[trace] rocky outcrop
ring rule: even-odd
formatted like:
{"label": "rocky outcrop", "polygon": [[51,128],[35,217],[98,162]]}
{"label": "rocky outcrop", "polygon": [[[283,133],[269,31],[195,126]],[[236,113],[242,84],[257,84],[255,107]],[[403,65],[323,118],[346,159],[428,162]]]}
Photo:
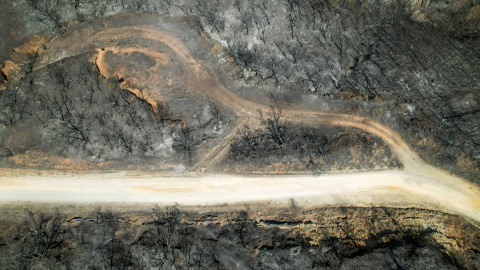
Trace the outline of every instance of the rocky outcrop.
{"label": "rocky outcrop", "polygon": [[406,0],[407,10],[411,15],[411,18],[417,22],[428,23],[441,30],[458,38],[475,37],[479,35],[480,19],[480,5],[478,1],[466,0],[457,1],[443,0]]}
{"label": "rocky outcrop", "polygon": [[[48,265],[57,269],[84,269],[88,267],[120,268],[121,266],[134,269],[150,268],[207,269],[356,269],[360,268],[385,269],[478,269],[480,262],[478,255],[480,234],[478,227],[458,216],[423,209],[375,208],[364,207],[317,208],[303,209],[296,206],[289,208],[252,207],[243,211],[227,211],[221,206],[213,211],[203,208],[183,212],[178,206],[156,207],[151,212],[127,211],[118,213],[97,209],[93,213],[89,207],[74,208],[70,205],[66,208],[60,208],[60,212],[50,211],[40,207],[27,208],[26,216],[22,210],[10,209],[0,221],[0,253],[6,256],[0,257],[0,266],[4,269],[17,269],[26,264],[35,267]],[[45,226],[45,235],[36,233],[35,226]],[[50,242],[41,242],[46,238]]]}

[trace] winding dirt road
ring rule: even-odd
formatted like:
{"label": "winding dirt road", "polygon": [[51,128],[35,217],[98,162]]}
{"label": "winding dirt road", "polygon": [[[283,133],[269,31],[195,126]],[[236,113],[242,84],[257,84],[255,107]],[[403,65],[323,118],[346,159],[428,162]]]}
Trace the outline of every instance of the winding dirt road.
{"label": "winding dirt road", "polygon": [[[286,120],[314,125],[331,125],[360,128],[383,139],[400,159],[404,166],[402,171],[395,170],[367,173],[333,175],[284,177],[280,176],[254,177],[207,175],[194,178],[184,177],[166,177],[146,175],[134,178],[127,173],[97,175],[42,177],[0,177],[0,201],[68,201],[175,202],[191,204],[216,203],[265,200],[284,200],[294,198],[305,204],[327,205],[340,203],[359,205],[418,206],[433,208],[462,215],[480,223],[480,188],[447,172],[425,163],[395,131],[369,118],[351,115],[285,109],[284,113]],[[135,47],[135,40],[141,39],[166,46],[187,69],[186,81],[200,91],[236,113],[239,119],[237,127],[248,121],[255,121],[259,110],[269,110],[267,106],[242,99],[224,87],[192,54],[183,41],[171,33],[152,23],[143,24],[118,26],[103,23],[101,27],[85,27],[70,31],[51,41],[37,63],[37,69],[71,56],[97,51],[96,63],[102,73],[106,73],[102,56],[106,48],[128,51],[140,50],[159,59],[164,59],[165,54],[152,47]],[[197,168],[207,167],[225,155],[230,139],[239,128],[234,128],[233,132],[202,158]],[[153,87],[145,93],[150,97],[145,100],[154,103],[152,97],[160,94],[155,92],[157,88]]]}

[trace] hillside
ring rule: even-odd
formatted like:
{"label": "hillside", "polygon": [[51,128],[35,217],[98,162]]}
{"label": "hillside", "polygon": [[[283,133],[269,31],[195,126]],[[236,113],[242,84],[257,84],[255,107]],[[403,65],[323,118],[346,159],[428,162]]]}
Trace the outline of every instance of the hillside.
{"label": "hillside", "polygon": [[[284,110],[306,110],[364,116],[378,121],[399,133],[427,162],[474,181],[479,173],[478,118],[478,6],[467,1],[450,4],[434,1],[384,2],[376,5],[372,2],[286,1],[276,5],[268,1],[220,1],[202,2],[139,1],[69,2],[36,0],[4,5],[8,13],[22,22],[10,27],[3,49],[2,134],[4,166],[56,167],[43,160],[27,166],[41,152],[80,160],[85,168],[97,167],[100,162],[122,163],[128,155],[129,166],[141,163],[183,163],[188,167],[201,160],[207,149],[217,144],[227,135],[238,140],[241,136],[230,129],[244,129],[239,123],[247,124],[252,131],[264,125],[237,120],[238,109],[231,99],[206,91],[223,85],[240,99],[261,104],[253,109],[268,111],[271,105]],[[379,141],[360,151],[345,145],[333,153],[347,152],[342,157],[322,155],[323,150],[307,154],[298,144],[296,138],[281,138],[290,147],[298,148],[301,162],[295,156],[292,171],[304,171],[308,167],[321,167],[335,160],[342,160],[338,167],[364,169],[387,163],[379,168],[400,167]],[[157,28],[173,33],[182,40],[171,41],[157,38]],[[115,94],[108,99],[115,100],[112,108],[99,111],[112,89]],[[201,68],[190,72],[185,69],[193,57]],[[282,161],[266,153],[267,167]],[[180,46],[192,53],[190,60],[174,49]],[[360,164],[359,158],[367,160],[371,150],[380,153],[374,159]],[[137,116],[125,115],[124,105],[137,112]],[[102,121],[111,114],[117,119],[106,125]],[[351,136],[366,137],[356,130],[350,130]],[[175,142],[189,137],[187,146]],[[294,133],[307,138],[312,134],[295,131]],[[212,74],[219,81],[212,87]],[[79,43],[82,35],[91,38]],[[270,148],[279,144],[274,138]],[[331,137],[326,143],[336,145]],[[187,77],[196,72],[197,78]],[[67,109],[62,103],[71,103]],[[321,170],[330,171],[330,165]]]}
{"label": "hillside", "polygon": [[[390,1],[384,0],[178,0],[25,0],[0,2],[0,118],[0,269],[217,269],[464,269],[479,269],[480,175],[480,9],[479,1],[415,0]],[[26,202],[58,202],[40,208]],[[168,206],[142,205],[136,208],[139,202],[161,203]]]}

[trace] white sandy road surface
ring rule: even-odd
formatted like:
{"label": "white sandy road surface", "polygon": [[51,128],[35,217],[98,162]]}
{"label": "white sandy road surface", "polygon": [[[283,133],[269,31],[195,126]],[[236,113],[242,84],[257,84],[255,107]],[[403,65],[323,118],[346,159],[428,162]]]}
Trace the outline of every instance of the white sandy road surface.
{"label": "white sandy road surface", "polygon": [[197,177],[132,177],[123,173],[73,176],[50,176],[0,177],[0,202],[21,201],[68,202],[128,202],[177,203],[190,205],[227,203],[270,200],[285,203],[292,197],[303,205],[332,205],[336,204],[353,205],[378,205],[404,207],[416,206],[442,210],[462,215],[480,223],[479,193],[477,187],[467,182],[450,182],[394,170],[377,172],[314,176],[279,176],[251,177],[214,175]]}

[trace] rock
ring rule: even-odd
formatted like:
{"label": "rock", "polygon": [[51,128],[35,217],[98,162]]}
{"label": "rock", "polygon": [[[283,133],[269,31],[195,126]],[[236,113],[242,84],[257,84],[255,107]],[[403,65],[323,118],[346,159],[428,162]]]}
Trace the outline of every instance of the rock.
{"label": "rock", "polygon": [[174,171],[177,173],[181,173],[185,172],[186,168],[185,165],[181,164],[174,166]]}
{"label": "rock", "polygon": [[474,112],[479,110],[480,108],[479,107],[478,100],[474,94],[472,93],[468,93],[466,94],[456,95],[451,99],[451,103],[450,103],[453,116],[462,115]]}

